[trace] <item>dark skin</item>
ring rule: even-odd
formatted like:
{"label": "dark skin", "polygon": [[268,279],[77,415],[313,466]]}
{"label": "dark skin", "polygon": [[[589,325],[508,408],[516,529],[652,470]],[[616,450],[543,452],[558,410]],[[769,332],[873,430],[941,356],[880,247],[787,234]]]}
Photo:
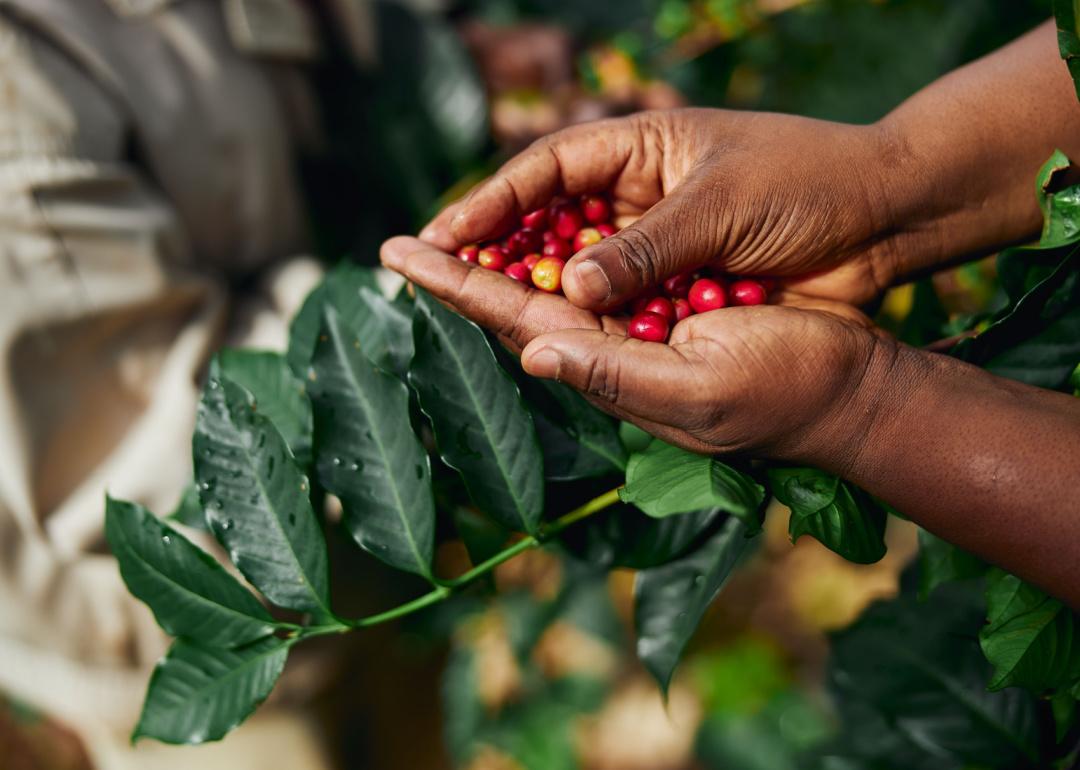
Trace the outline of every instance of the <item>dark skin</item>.
{"label": "dark skin", "polygon": [[[417,239],[399,237],[383,245],[382,261],[476,322],[495,331],[532,375],[564,381],[613,414],[683,448],[705,453],[737,453],[813,465],[841,475],[895,506],[930,531],[1080,607],[1080,400],[1009,381],[953,359],[904,346],[873,327],[857,308],[897,281],[1037,236],[1040,222],[1030,179],[1055,147],[1080,158],[1080,109],[1049,24],[926,88],[876,125],[850,126],[789,116],[704,110],[647,113],[574,127],[540,140],[435,219]],[[500,234],[552,196],[610,189],[621,232],[577,254],[564,271],[565,298],[530,290],[504,276],[469,266],[449,255],[460,245]],[[626,338],[624,323],[603,314],[673,274],[706,264],[735,273],[776,276],[782,282],[777,305],[714,311],[677,323],[668,346]]]}

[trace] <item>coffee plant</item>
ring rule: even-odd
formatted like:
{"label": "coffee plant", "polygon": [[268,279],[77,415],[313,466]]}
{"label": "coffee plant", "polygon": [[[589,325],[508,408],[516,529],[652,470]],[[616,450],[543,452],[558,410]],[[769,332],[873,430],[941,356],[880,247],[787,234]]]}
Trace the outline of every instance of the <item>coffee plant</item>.
{"label": "coffee plant", "polygon": [[[136,503],[106,499],[106,535],[127,586],[175,641],[151,676],[143,710],[132,736],[188,745],[220,739],[250,715],[272,691],[293,646],[317,637],[357,632],[411,615],[461,596],[486,597],[492,570],[534,548],[556,551],[570,567],[561,593],[514,644],[527,648],[554,612],[568,612],[597,593],[598,573],[623,566],[635,569],[634,626],[639,660],[665,691],[699,622],[761,530],[766,503],[774,497],[789,508],[791,540],[808,535],[851,562],[872,563],[884,556],[887,520],[898,513],[847,482],[812,468],[722,460],[685,452],[608,418],[561,384],[530,379],[481,329],[421,292],[385,297],[371,270],[343,262],[311,294],[292,323],[288,351],[222,350],[212,362],[202,393],[193,440],[194,479],[177,510],[163,520]],[[854,625],[835,635],[827,676],[840,724],[837,734],[806,756],[806,766],[837,768],[1071,767],[1080,753],[1080,618],[1058,600],[924,531],[917,564],[904,575],[900,597],[871,606]],[[950,323],[932,308],[916,306],[923,323],[900,331],[911,342],[961,335],[951,354],[1003,376],[1080,395],[1080,185],[1060,188],[1069,160],[1057,152],[1038,173],[1036,189],[1045,224],[1038,244],[1006,250],[997,259],[1004,299],[997,311]],[[418,577],[428,588],[404,603],[364,617],[347,617],[333,607],[326,532],[339,527],[360,548],[389,567]],[[465,543],[473,566],[458,574],[440,574],[433,561],[436,543],[451,531]],[[480,720],[467,703],[448,716],[447,738],[456,754]],[[182,534],[177,524],[209,532],[245,582]],[[557,709],[518,716],[547,722],[569,703],[592,704],[596,695],[580,687],[536,708]],[[1065,25],[1061,46],[1073,66],[1080,55],[1073,22]],[[466,660],[451,659],[447,687],[466,674]],[[324,517],[330,495],[340,501],[341,520]],[[1072,20],[1072,3],[1060,3],[1060,16]]]}

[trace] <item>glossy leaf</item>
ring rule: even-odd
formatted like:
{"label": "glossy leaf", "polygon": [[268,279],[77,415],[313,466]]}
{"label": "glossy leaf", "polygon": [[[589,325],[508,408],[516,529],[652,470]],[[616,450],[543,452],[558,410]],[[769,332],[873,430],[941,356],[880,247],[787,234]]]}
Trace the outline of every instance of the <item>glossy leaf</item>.
{"label": "glossy leaf", "polygon": [[939,538],[924,530],[920,529],[918,533],[919,549],[919,598],[925,599],[940,585],[953,581],[976,577],[985,573],[988,566],[977,557]]}
{"label": "glossy leaf", "polygon": [[175,508],[166,518],[169,520],[200,531],[210,531],[205,519],[203,507],[198,494],[198,490],[193,480],[185,487]]}
{"label": "glossy leaf", "polygon": [[886,553],[884,534],[887,515],[885,509],[868,495],[834,476],[809,468],[775,468],[768,471],[773,494],[779,501],[790,508],[789,532],[792,542],[804,535],[809,535],[848,560],[857,563],[874,563]]}
{"label": "glossy leaf", "polygon": [[988,624],[980,631],[979,638],[983,652],[995,668],[989,686],[992,691],[1011,686],[1023,686],[1037,693],[1059,688],[1068,688],[1080,680],[1080,627],[1077,616],[1061,603],[1016,577],[995,568],[989,575],[986,589]]}
{"label": "glossy leaf", "polygon": [[1056,150],[1040,169],[1036,178],[1036,193],[1044,221],[1039,243],[1044,246],[1055,246],[1070,242],[1080,233],[1080,213],[1076,205],[1076,193],[1078,188],[1072,188],[1058,192],[1054,191],[1058,178],[1072,166],[1069,160],[1060,150]]}
{"label": "glossy leaf", "polygon": [[141,716],[132,736],[133,740],[144,736],[175,744],[196,744],[219,739],[247,718],[272,690],[284,667],[288,652],[289,642],[270,637],[235,650],[204,647],[183,638],[175,641],[166,656],[157,665],[151,678]]}
{"label": "glossy leaf", "polygon": [[1075,0],[1053,0],[1053,7],[1058,30],[1058,40],[1060,55],[1065,61],[1072,77],[1078,98],[1080,98],[1080,26],[1078,22],[1080,18],[1080,8]]}
{"label": "glossy leaf", "polygon": [[688,452],[655,438],[644,451],[631,455],[626,471],[626,484],[620,491],[620,499],[635,505],[649,516],[661,517],[715,507],[741,519],[752,532],[760,528],[759,510],[764,498],[764,489],[750,477],[712,458]]}
{"label": "glossy leaf", "polygon": [[527,399],[544,455],[545,475],[550,480],[571,480],[619,473],[625,470],[628,455],[619,438],[615,422],[590,404],[578,394],[566,386],[547,380],[535,380]]}
{"label": "glossy leaf", "polygon": [[573,556],[596,568],[607,570],[619,567],[645,569],[666,564],[690,550],[698,541],[703,539],[723,515],[719,509],[710,509],[658,519],[646,515],[632,505],[620,504],[592,516],[564,532],[560,537],[560,542]]}
{"label": "glossy leaf", "polygon": [[665,692],[682,653],[707,609],[719,592],[739,557],[748,545],[747,530],[741,521],[733,517],[699,547],[681,558],[666,565],[638,572],[635,584],[635,627],[637,635],[637,655]]}
{"label": "glossy leaf", "polygon": [[296,465],[289,449],[271,422],[257,411],[246,390],[223,376],[215,364],[200,399],[193,446],[196,481],[211,529],[245,577],[275,605],[329,616],[327,551],[324,537],[309,500],[308,481]]}
{"label": "glossy leaf", "polygon": [[304,467],[311,461],[312,445],[312,410],[303,381],[292,373],[283,355],[274,352],[239,349],[224,349],[217,354],[222,374],[243,387],[254,397],[259,412],[271,421],[285,440],[299,464]]}
{"label": "glossy leaf", "polygon": [[391,566],[430,578],[435,526],[435,514],[429,457],[409,426],[409,395],[407,387],[397,378],[377,368],[362,352],[364,343],[331,306],[324,308],[323,326],[313,355],[310,388],[315,407],[318,448],[316,466],[319,482],[342,500],[345,525],[360,546]]}
{"label": "glossy leaf", "polygon": [[531,418],[523,404],[518,389],[498,363],[486,338],[476,325],[448,310],[424,292],[418,292],[414,322],[415,353],[408,379],[417,392],[422,410],[431,419],[439,452],[446,463],[460,472],[473,500],[480,509],[514,531],[535,532],[544,506],[543,459]]}
{"label": "glossy leaf", "polygon": [[171,636],[184,636],[210,646],[228,647],[241,645],[270,634],[277,626],[257,599],[210,556],[143,507],[133,503],[107,498],[105,524],[105,533],[125,583],[132,594],[149,606],[160,626]]}
{"label": "glossy leaf", "polygon": [[387,300],[380,291],[373,270],[345,261],[334,268],[306,300],[291,327],[288,360],[290,366],[299,376],[306,377],[321,327],[324,308],[328,306],[335,309],[344,323],[354,331],[365,343],[363,352],[375,365],[403,376],[412,356],[411,319],[399,304]]}
{"label": "glossy leaf", "polygon": [[[879,718],[871,743],[884,745],[891,739],[884,731],[896,731],[896,741],[922,750],[927,757],[948,767],[972,766],[1012,769],[1036,758],[1039,732],[1034,697],[1017,688],[991,693],[985,688],[990,666],[979,653],[975,634],[981,622],[981,601],[978,591],[967,586],[947,585],[934,592],[926,603],[909,596],[871,606],[852,627],[834,636],[828,676],[835,699],[846,711],[868,711]],[[905,767],[924,766],[908,762]]]}

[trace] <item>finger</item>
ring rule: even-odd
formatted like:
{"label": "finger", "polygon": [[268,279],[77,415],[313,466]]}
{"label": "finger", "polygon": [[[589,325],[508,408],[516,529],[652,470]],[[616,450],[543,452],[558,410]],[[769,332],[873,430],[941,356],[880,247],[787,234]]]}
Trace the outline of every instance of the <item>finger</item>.
{"label": "finger", "polygon": [[453,253],[464,244],[458,242],[451,232],[450,224],[453,219],[462,208],[464,204],[463,200],[459,200],[447,206],[420,231],[418,238],[445,252]]}
{"label": "finger", "polygon": [[534,338],[522,351],[522,367],[531,375],[563,382],[598,400],[635,417],[670,426],[677,423],[687,409],[695,409],[691,402],[706,391],[696,368],[673,347],[610,334],[601,331],[580,329],[554,332]]}
{"label": "finger", "polygon": [[713,259],[720,247],[718,229],[715,225],[714,207],[710,202],[715,195],[714,186],[702,171],[688,177],[632,224],[598,243],[581,251],[569,261],[563,275],[563,285],[566,295],[574,304],[600,312],[619,306],[673,275],[700,267]]}
{"label": "finger", "polygon": [[605,329],[612,333],[625,332],[625,322],[610,318],[601,319],[592,313],[574,306],[561,297],[532,289],[500,273],[463,262],[414,238],[402,236],[384,242],[381,252],[382,263],[427,290],[438,299],[447,303],[463,315],[507,340],[511,349],[518,352],[537,335],[564,329]]}
{"label": "finger", "polygon": [[[575,196],[587,192],[610,188],[627,167],[638,168],[646,163],[641,136],[641,120],[631,117],[597,121],[570,127],[540,139],[509,161],[491,178],[477,187],[465,200],[464,205],[451,222],[451,231],[459,243],[467,243],[494,237],[514,227],[522,215],[546,205],[557,195]],[[658,183],[627,191],[632,206],[640,200],[644,209],[660,196],[661,192]],[[658,171],[653,177],[659,179]]]}

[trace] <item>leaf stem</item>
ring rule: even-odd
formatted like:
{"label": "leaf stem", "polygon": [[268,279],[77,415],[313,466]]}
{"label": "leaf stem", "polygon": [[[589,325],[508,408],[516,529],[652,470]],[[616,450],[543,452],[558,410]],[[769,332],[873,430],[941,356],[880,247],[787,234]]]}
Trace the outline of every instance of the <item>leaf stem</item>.
{"label": "leaf stem", "polygon": [[354,629],[371,627],[411,614],[445,600],[458,591],[507,561],[524,552],[540,546],[574,524],[619,502],[619,488],[615,488],[587,502],[546,525],[542,525],[536,534],[527,536],[455,578],[440,581],[432,591],[406,603],[381,613],[354,620],[342,620],[341,624],[305,629],[304,637],[331,633],[340,633]]}

